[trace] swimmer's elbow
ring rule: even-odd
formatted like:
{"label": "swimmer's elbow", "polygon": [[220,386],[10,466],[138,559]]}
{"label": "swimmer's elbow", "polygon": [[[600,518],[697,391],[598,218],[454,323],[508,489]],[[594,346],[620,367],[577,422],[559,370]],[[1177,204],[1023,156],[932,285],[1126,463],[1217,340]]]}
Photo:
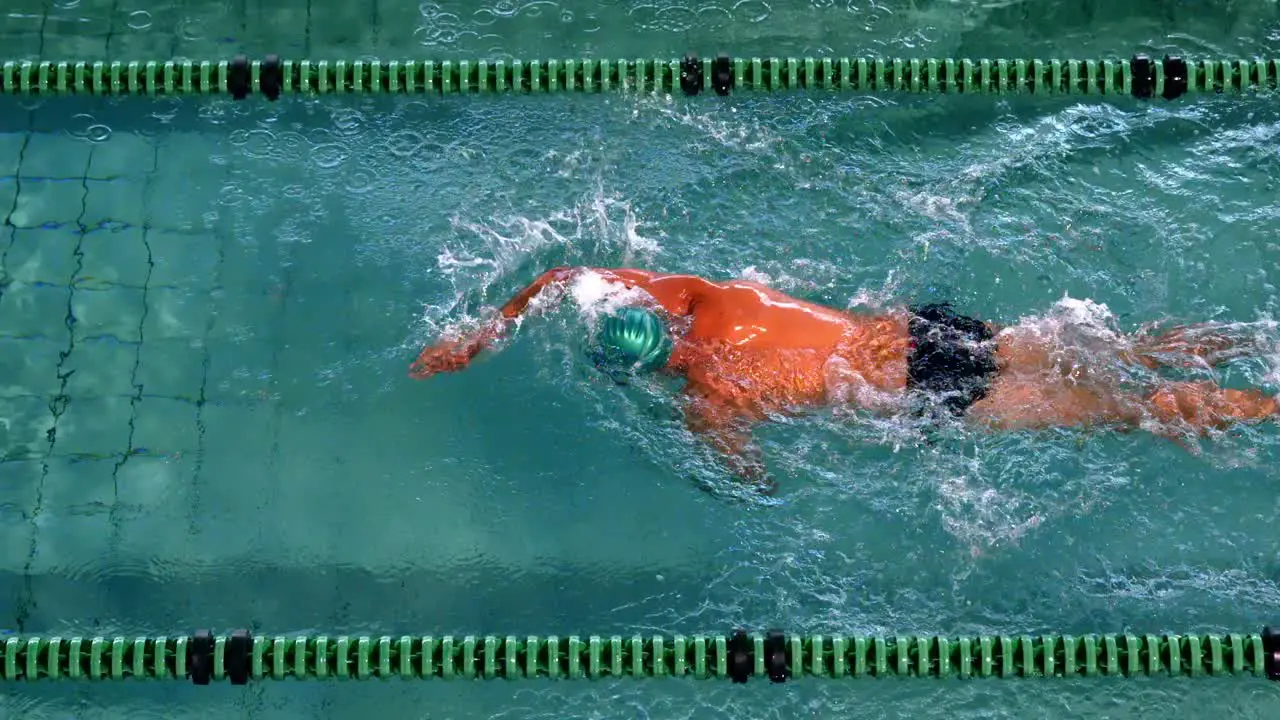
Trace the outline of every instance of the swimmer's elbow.
{"label": "swimmer's elbow", "polygon": [[530,301],[542,291],[547,285],[568,281],[586,268],[570,266],[558,266],[543,273],[528,286],[519,292],[500,309],[500,315],[509,320],[518,317],[524,313]]}
{"label": "swimmer's elbow", "polygon": [[575,279],[582,274],[593,271],[593,269],[585,266],[557,266],[541,274],[528,288],[527,292],[535,294],[549,285],[566,283]]}
{"label": "swimmer's elbow", "polygon": [[552,268],[543,273],[543,277],[547,277],[549,282],[559,282],[572,279],[584,274],[597,274],[609,278],[616,278],[625,282],[634,283],[642,276],[647,279],[653,274],[646,271],[640,271],[616,268],[592,266],[573,266],[565,265]]}
{"label": "swimmer's elbow", "polygon": [[557,266],[545,271],[535,279],[528,289],[531,290],[540,290],[548,285],[564,282],[572,279],[582,273],[592,269],[584,266]]}

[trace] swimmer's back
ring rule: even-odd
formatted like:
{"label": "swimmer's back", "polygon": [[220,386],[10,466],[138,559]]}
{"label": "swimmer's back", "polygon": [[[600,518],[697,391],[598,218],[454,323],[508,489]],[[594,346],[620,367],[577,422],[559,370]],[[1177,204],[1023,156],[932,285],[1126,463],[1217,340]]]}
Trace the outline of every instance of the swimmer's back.
{"label": "swimmer's back", "polygon": [[660,273],[628,268],[594,270],[606,277],[612,276],[626,283],[642,288],[669,312],[676,316],[692,315],[693,321],[686,340],[728,344],[743,350],[750,348],[834,350],[860,323],[860,319],[841,311],[796,299],[762,284],[746,280],[713,281],[698,276]]}
{"label": "swimmer's back", "polygon": [[796,299],[764,285],[746,280],[713,281],[691,275],[672,275],[623,268],[594,271],[646,291],[670,313],[692,319],[670,358],[670,369],[684,374],[696,391],[719,397],[742,409],[765,409],[818,403],[826,399],[830,359],[838,356],[845,370],[879,390],[901,389],[905,382],[905,357],[908,341],[905,318],[893,314],[877,317],[858,315]]}

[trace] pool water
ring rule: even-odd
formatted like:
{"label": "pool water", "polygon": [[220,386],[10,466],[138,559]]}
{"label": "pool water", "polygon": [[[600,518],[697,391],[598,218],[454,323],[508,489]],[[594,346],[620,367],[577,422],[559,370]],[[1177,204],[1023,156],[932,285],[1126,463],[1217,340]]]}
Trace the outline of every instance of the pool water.
{"label": "pool water", "polygon": [[[1102,302],[1123,331],[1154,320],[1237,322],[1275,346],[1280,115],[1272,97],[1219,97],[1152,103],[976,97],[744,96],[728,99],[619,94],[604,96],[294,99],[278,102],[0,100],[0,628],[35,634],[157,634],[250,627],[261,633],[686,633],[774,627],[805,633],[1255,632],[1280,607],[1276,427],[1236,428],[1189,452],[1152,436],[1075,432],[959,436],[928,446],[900,428],[826,413],[761,427],[756,435],[782,488],[775,502],[741,502],[701,491],[719,471],[679,422],[671,389],[654,382],[620,388],[586,366],[579,348],[589,325],[570,300],[528,320],[507,346],[461,373],[416,383],[405,371],[424,342],[473,320],[554,264],[628,265],[762,281],[809,300],[862,309],[936,298],[1002,324],[1050,312],[1064,297]],[[110,5],[28,1],[0,22],[20,57],[217,58],[239,51],[313,56],[670,55],[692,47],[771,55],[838,54],[1083,57],[1147,52],[1254,56],[1280,51],[1275,2],[1210,5],[1049,3],[1047,9],[945,2],[679,5],[628,3],[603,11],[586,2],[374,4],[366,17],[332,3]],[[783,687],[686,682],[265,684],[246,689],[150,684],[45,684],[8,689],[0,716],[97,717],[230,713],[255,718],[345,716],[373,703],[411,717],[830,717],[856,709],[869,716],[1135,717],[1175,709],[1181,717],[1261,716],[1278,698],[1266,682],[803,682]],[[1221,370],[1223,384],[1280,390],[1273,351]]]}

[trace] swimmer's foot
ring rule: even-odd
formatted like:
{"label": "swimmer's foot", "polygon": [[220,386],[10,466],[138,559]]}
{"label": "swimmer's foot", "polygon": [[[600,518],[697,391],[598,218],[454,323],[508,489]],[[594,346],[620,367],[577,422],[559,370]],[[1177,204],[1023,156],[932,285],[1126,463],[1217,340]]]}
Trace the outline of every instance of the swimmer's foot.
{"label": "swimmer's foot", "polygon": [[778,485],[776,481],[771,477],[767,477],[751,481],[745,485],[754,491],[758,494],[767,497],[772,497],[777,493]]}
{"label": "swimmer's foot", "polygon": [[1223,429],[1234,423],[1267,420],[1280,415],[1280,404],[1275,397],[1257,390],[1223,389],[1210,382],[1191,382],[1187,383],[1170,383],[1152,392],[1146,399],[1151,416],[1165,427],[1177,427],[1190,432],[1201,434],[1210,429]]}
{"label": "swimmer's foot", "polygon": [[694,478],[695,485],[704,492],[722,498],[730,498],[745,501],[754,496],[763,497],[774,497],[778,489],[777,483],[771,478],[749,481],[733,475],[730,483],[709,483]]}

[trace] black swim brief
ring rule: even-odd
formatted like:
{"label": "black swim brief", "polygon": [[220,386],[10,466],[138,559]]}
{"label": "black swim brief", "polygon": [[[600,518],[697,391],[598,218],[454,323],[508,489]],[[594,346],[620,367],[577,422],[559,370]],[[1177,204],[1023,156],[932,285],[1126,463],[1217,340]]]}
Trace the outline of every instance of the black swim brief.
{"label": "black swim brief", "polygon": [[974,403],[986,396],[997,371],[994,334],[990,327],[976,319],[956,314],[948,302],[911,307],[908,329],[913,344],[908,357],[907,388],[922,394],[930,406],[939,406],[953,416],[960,416]]}

